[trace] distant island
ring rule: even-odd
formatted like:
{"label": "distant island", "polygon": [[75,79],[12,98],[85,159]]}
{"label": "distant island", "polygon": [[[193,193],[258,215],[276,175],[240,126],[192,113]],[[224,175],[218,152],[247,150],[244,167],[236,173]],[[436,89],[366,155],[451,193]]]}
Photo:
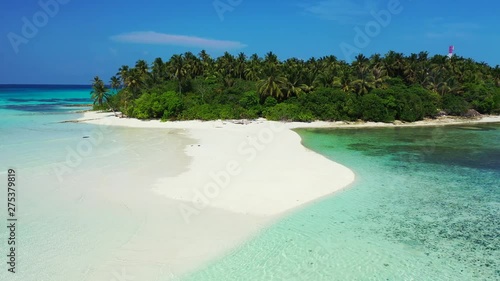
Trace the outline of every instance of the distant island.
{"label": "distant island", "polygon": [[155,59],[151,66],[144,60],[138,60],[133,68],[124,64],[110,80],[110,88],[98,77],[94,78],[91,95],[94,102],[94,110],[109,110],[118,111],[129,117],[141,119],[182,120],[251,119],[263,117],[269,120],[279,120],[309,122],[314,120],[335,121],[359,121],[390,122],[397,120],[412,122],[441,115],[464,116],[474,116],[480,114],[500,114],[500,66],[492,67],[485,63],[462,57],[449,57],[442,55],[429,56],[428,52],[406,55],[392,51],[385,55],[375,54],[369,57],[359,54],[351,64],[332,56],[303,60],[294,57],[281,62],[274,53],[268,52],[263,59],[256,54],[247,57],[244,53],[234,56],[227,52],[221,57],[213,58],[203,50],[197,56],[190,52],[174,55],[166,63],[160,58]]}

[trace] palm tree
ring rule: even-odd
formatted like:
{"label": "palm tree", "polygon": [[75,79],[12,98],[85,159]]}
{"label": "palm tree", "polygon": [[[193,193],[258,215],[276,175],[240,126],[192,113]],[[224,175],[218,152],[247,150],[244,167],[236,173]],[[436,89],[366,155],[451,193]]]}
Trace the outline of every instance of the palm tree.
{"label": "palm tree", "polygon": [[352,65],[356,67],[368,65],[369,61],[370,63],[369,59],[362,54],[359,54],[355,57],[355,61],[353,61]]}
{"label": "palm tree", "polygon": [[262,73],[261,68],[261,60],[257,54],[252,54],[249,61],[246,66],[245,73],[245,78],[250,81],[258,81],[260,78]]}
{"label": "palm tree", "polygon": [[184,59],[182,55],[173,55],[170,60],[168,68],[170,73],[174,79],[178,81],[179,93],[180,95],[182,92],[182,84],[186,78],[187,76],[187,67],[184,61]]}
{"label": "palm tree", "polygon": [[151,75],[149,72],[149,67],[148,63],[144,60],[138,60],[136,63],[135,67],[136,73],[139,77],[143,84],[148,84],[150,81]]}
{"label": "palm tree", "polygon": [[261,80],[257,85],[257,91],[260,95],[263,100],[268,96],[274,97],[278,100],[283,100],[285,96],[287,86],[289,82],[281,73],[281,66],[280,62],[275,54],[271,52],[268,52],[265,57],[263,64],[263,73],[266,78]]}
{"label": "palm tree", "polygon": [[340,76],[335,79],[334,84],[335,86],[339,87],[342,91],[347,92],[351,91],[352,82],[351,73],[351,69],[347,66],[343,66],[345,67],[342,67],[340,72]]}
{"label": "palm tree", "polygon": [[222,84],[225,89],[232,87],[234,85],[235,81],[231,76],[232,75],[222,73],[220,72],[216,72],[215,75],[216,79],[218,80],[220,84]]}
{"label": "palm tree", "polygon": [[357,73],[357,79],[352,82],[352,84],[355,88],[355,92],[359,95],[363,95],[368,93],[371,89],[375,88],[375,84],[374,79],[372,74],[367,66],[359,66],[356,73]]}
{"label": "palm tree", "polygon": [[381,66],[379,67],[373,67],[372,70],[372,74],[374,86],[376,88],[384,88],[387,86],[385,82],[388,76],[386,70]]}
{"label": "palm tree", "polygon": [[389,51],[385,56],[383,60],[383,62],[384,66],[388,73],[390,77],[401,77],[401,79],[404,75],[403,73],[404,71],[404,65],[405,59],[403,54],[394,52],[395,51]]}
{"label": "palm tree", "polygon": [[352,81],[352,85],[354,86],[355,92],[359,95],[367,94],[371,89],[375,88],[374,78],[372,73],[370,72],[369,63],[369,59],[360,53],[356,58],[356,59],[353,63],[356,73],[356,80]]}
{"label": "palm tree", "polygon": [[290,83],[289,86],[293,88],[301,89],[305,89],[306,84],[305,86],[304,80],[305,81],[304,75],[305,67],[304,61],[300,60],[296,58],[292,58],[285,61],[282,66],[283,71],[284,75]]}
{"label": "palm tree", "polygon": [[107,103],[110,96],[108,92],[108,90],[105,86],[103,81],[97,76],[95,76],[93,81],[92,84],[91,98],[94,100],[93,104],[96,105],[96,104],[100,107],[102,107],[104,102],[106,102]]}
{"label": "palm tree", "polygon": [[304,80],[304,84],[308,85],[309,87],[313,87],[316,80],[320,72],[320,66],[321,62],[320,62],[313,57],[311,58],[305,62]]}
{"label": "palm tree", "polygon": [[141,89],[144,85],[144,80],[140,73],[137,69],[134,68],[129,71],[127,78],[126,83],[128,86],[127,88],[129,89],[132,95],[132,98],[136,98],[139,97],[139,96]]}
{"label": "palm tree", "polygon": [[211,75],[213,71],[213,66],[214,62],[210,55],[205,52],[207,51],[203,50],[199,53],[199,59],[201,63],[202,72],[205,77],[207,77]]}
{"label": "palm tree", "polygon": [[246,66],[247,62],[247,58],[245,54],[242,52],[240,52],[237,57],[235,63],[235,76],[236,76],[241,79],[243,79],[245,75]]}
{"label": "palm tree", "polygon": [[126,81],[128,80],[128,76],[130,69],[129,71],[129,66],[125,65],[123,65],[123,66],[119,68],[119,73],[118,71],[117,75],[120,79],[122,83],[126,86],[127,86]]}
{"label": "palm tree", "polygon": [[309,88],[307,85],[303,84],[299,85],[297,81],[292,82],[288,80],[286,80],[283,91],[284,91],[286,97],[288,98],[294,96],[299,96],[311,90]]}
{"label": "palm tree", "polygon": [[136,63],[135,68],[140,76],[143,77],[147,76],[149,73],[149,68],[148,63],[144,60],[138,60]]}
{"label": "palm tree", "polygon": [[165,69],[165,64],[162,59],[162,58],[159,57],[154,60],[151,73],[152,74],[153,82],[156,83],[161,83],[165,78],[166,80]]}
{"label": "palm tree", "polygon": [[230,53],[226,52],[225,52],[223,56],[218,58],[216,62],[217,73],[218,72],[224,77],[232,78],[236,78],[235,62],[235,58]]}
{"label": "palm tree", "polygon": [[419,53],[418,56],[418,61],[421,62],[427,62],[428,60],[429,53],[425,51],[423,51]]}
{"label": "palm tree", "polygon": [[197,57],[191,52],[185,52],[183,56],[184,60],[184,63],[186,71],[186,76],[190,78],[194,78],[200,75],[202,70],[202,65]]}
{"label": "palm tree", "polygon": [[492,71],[493,80],[495,84],[496,87],[500,87],[500,66],[498,65],[496,65],[496,66]]}
{"label": "palm tree", "polygon": [[331,69],[327,69],[325,70],[317,76],[314,82],[315,85],[325,87],[331,87],[335,86],[336,76],[336,72]]}
{"label": "palm tree", "polygon": [[120,79],[116,76],[112,76],[110,80],[110,85],[113,90],[114,90],[115,94],[120,87],[121,89],[121,84],[122,86]]}
{"label": "palm tree", "polygon": [[377,68],[385,69],[384,66],[382,58],[380,54],[376,53],[377,54],[373,54],[369,59],[369,61],[370,67]]}
{"label": "palm tree", "polygon": [[446,87],[446,92],[443,92],[442,95],[449,93],[455,95],[460,95],[464,93],[464,88],[462,84],[458,82],[457,78],[451,77],[449,78],[448,78],[445,84],[447,88]]}
{"label": "palm tree", "polygon": [[274,97],[278,100],[282,100],[285,96],[285,91],[282,90],[286,88],[288,82],[285,77],[281,76],[276,76],[272,75],[265,79],[261,80],[258,84],[257,92],[263,100],[268,96]]}

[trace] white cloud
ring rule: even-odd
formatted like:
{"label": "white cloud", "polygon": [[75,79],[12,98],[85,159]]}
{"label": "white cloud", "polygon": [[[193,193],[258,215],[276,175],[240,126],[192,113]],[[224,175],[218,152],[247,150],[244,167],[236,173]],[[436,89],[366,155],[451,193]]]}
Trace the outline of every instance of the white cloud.
{"label": "white cloud", "polygon": [[369,18],[371,10],[377,10],[378,4],[379,1],[373,0],[325,0],[307,5],[303,5],[307,13],[317,16],[322,19],[336,21],[343,24],[358,24]]}
{"label": "white cloud", "polygon": [[216,40],[192,36],[168,34],[150,31],[148,32],[136,32],[126,33],[119,35],[112,36],[111,40],[120,42],[131,43],[144,44],[167,45],[198,47],[209,49],[222,49],[226,50],[231,49],[238,49],[246,47],[246,45],[239,42],[234,41]]}

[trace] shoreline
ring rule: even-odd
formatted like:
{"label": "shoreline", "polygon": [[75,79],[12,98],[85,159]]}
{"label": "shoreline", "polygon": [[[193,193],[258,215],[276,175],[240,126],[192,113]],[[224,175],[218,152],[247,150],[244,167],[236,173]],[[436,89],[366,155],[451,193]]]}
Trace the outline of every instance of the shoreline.
{"label": "shoreline", "polygon": [[[120,196],[123,203],[130,207],[130,214],[136,214],[146,212],[151,219],[141,226],[134,240],[139,242],[134,247],[138,249],[150,249],[149,258],[150,263],[165,263],[174,276],[184,276],[227,254],[261,232],[277,220],[296,210],[350,186],[355,179],[354,173],[349,169],[303,146],[299,135],[280,122],[252,121],[242,125],[224,121],[212,121],[208,122],[190,121],[176,122],[142,121],[115,117],[113,113],[86,112],[83,117],[75,121],[111,127],[165,129],[168,133],[181,135],[192,141],[185,144],[184,153],[190,159],[186,172],[172,176],[166,176],[149,173],[150,178],[156,177],[155,184],[144,190],[147,194],[139,194],[140,190],[129,190],[128,194]],[[155,205],[146,209],[137,202],[146,196]],[[138,260],[125,251],[115,258],[121,260]],[[142,166],[154,165],[154,161],[144,159]],[[113,191],[106,191],[106,197],[113,197]],[[152,241],[158,241],[155,248],[151,246]],[[163,239],[155,238],[160,235],[152,233],[162,233]],[[161,146],[151,144],[156,150]],[[140,182],[139,178],[132,181]]]}
{"label": "shoreline", "polygon": [[149,122],[164,124],[170,124],[162,128],[171,128],[171,124],[174,128],[189,129],[182,126],[183,123],[195,122],[200,123],[221,122],[232,123],[238,125],[247,125],[253,122],[273,122],[286,124],[288,129],[327,128],[367,128],[390,127],[419,127],[455,125],[495,123],[500,123],[500,115],[483,115],[471,118],[454,116],[443,116],[432,119],[430,118],[413,122],[405,122],[397,120],[390,123],[366,121],[319,121],[307,122],[285,121],[269,121],[264,118],[252,119],[211,120],[207,121],[199,120],[185,120],[161,122],[160,120],[142,120],[126,117],[117,117],[111,112],[95,111],[89,110],[78,112],[84,115],[80,119],[63,121],[60,123],[91,123],[98,124],[98,121],[106,117],[114,117],[121,120],[135,120],[134,123],[124,123],[124,122],[112,124],[114,126],[130,127],[153,128],[161,128],[157,125],[147,124]]}
{"label": "shoreline", "polygon": [[[184,191],[186,185],[190,185],[189,189],[194,190],[199,189],[206,199],[211,201],[205,205],[239,213],[269,216],[273,216],[294,209],[304,203],[329,195],[354,183],[355,175],[350,169],[302,146],[300,136],[292,129],[307,128],[322,128],[323,124],[294,122],[284,123],[260,119],[251,121],[247,120],[187,121],[161,122],[157,120],[142,121],[137,119],[115,117],[113,113],[91,112],[86,112],[83,117],[73,121],[91,124],[135,128],[146,128],[178,130],[197,142],[186,147],[185,152],[193,161],[190,168],[206,174],[212,174],[196,184],[188,183],[193,181],[193,177],[169,179],[164,182],[160,181],[156,185],[154,190],[170,199],[193,203],[192,197]],[[216,200],[209,199],[215,195],[209,194],[212,187],[214,192],[221,193],[225,190],[222,174],[229,175],[232,185],[245,185],[245,180],[253,181],[248,174],[254,170],[263,177],[261,169],[256,167],[253,162],[264,165],[262,158],[267,161],[276,156],[282,156],[274,159],[283,160],[291,151],[300,153],[292,156],[304,156],[316,162],[314,166],[323,165],[331,166],[338,177],[331,188],[322,188],[313,196],[305,194],[299,189],[287,191],[295,191],[298,197],[284,204],[279,202],[265,207],[246,204],[236,206],[226,202],[242,194],[232,194],[226,197],[222,194],[218,194]],[[181,186],[174,192],[162,190],[161,186],[168,185]],[[284,181],[291,176],[300,181],[300,176],[289,172],[279,178]],[[276,181],[273,177],[278,175],[265,174],[266,180]],[[247,187],[240,190],[248,196],[258,196],[248,192]],[[219,183],[219,192],[210,183]],[[262,189],[257,193],[261,195],[270,191]],[[301,162],[296,160],[297,168],[303,168]],[[204,163],[206,159],[212,159],[209,166]],[[273,150],[279,151],[278,155],[273,154]],[[207,186],[206,192],[200,190]],[[332,185],[330,181],[326,181],[327,185]],[[276,193],[276,197],[283,195]],[[294,203],[300,200],[300,204]],[[293,182],[286,181],[293,185]]]}
{"label": "shoreline", "polygon": [[[144,211],[149,219],[138,229],[134,241],[134,249],[148,249],[148,257],[136,257],[136,253],[120,252],[115,259],[158,264],[164,264],[174,277],[191,273],[203,267],[208,263],[227,254],[265,229],[275,221],[326,197],[349,188],[355,181],[355,173],[348,168],[310,150],[303,146],[300,137],[293,129],[322,128],[360,128],[458,125],[500,122],[500,116],[491,116],[478,120],[460,120],[449,118],[405,124],[326,122],[303,123],[297,122],[284,123],[264,120],[186,121],[161,122],[157,120],[143,121],[135,119],[115,117],[113,113],[86,112],[81,118],[72,121],[99,125],[138,128],[166,129],[193,140],[185,145],[184,154],[191,159],[186,171],[176,176],[159,176],[146,195],[138,195],[136,190],[130,190],[121,200],[131,207],[130,213],[136,215]],[[137,270],[136,277],[147,276],[148,267],[146,264]],[[139,198],[150,201],[152,206],[144,210]],[[107,196],[114,196],[111,190],[106,192]]]}
{"label": "shoreline", "polygon": [[298,127],[295,128],[370,128],[393,127],[426,127],[439,126],[456,125],[475,124],[496,123],[500,123],[500,115],[485,115],[478,118],[468,118],[448,116],[439,117],[435,119],[426,119],[414,122],[403,122],[397,120],[391,123],[375,122],[366,122],[362,121],[356,122],[339,121],[335,122],[321,121],[315,121],[311,123],[304,123],[304,126],[299,122],[290,122]]}

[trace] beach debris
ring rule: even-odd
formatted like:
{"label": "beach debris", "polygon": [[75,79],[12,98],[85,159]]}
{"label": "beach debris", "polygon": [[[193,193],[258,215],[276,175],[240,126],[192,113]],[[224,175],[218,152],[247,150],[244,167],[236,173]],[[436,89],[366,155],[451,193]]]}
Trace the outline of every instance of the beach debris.
{"label": "beach debris", "polygon": [[477,111],[473,109],[469,109],[468,111],[463,114],[463,117],[470,118],[474,118],[481,117],[481,114]]}
{"label": "beach debris", "polygon": [[242,119],[240,120],[232,120],[231,123],[239,125],[247,125],[251,123],[252,122],[246,119]]}
{"label": "beach debris", "polygon": [[445,111],[441,110],[437,112],[434,117],[442,117],[447,116],[448,113]]}

